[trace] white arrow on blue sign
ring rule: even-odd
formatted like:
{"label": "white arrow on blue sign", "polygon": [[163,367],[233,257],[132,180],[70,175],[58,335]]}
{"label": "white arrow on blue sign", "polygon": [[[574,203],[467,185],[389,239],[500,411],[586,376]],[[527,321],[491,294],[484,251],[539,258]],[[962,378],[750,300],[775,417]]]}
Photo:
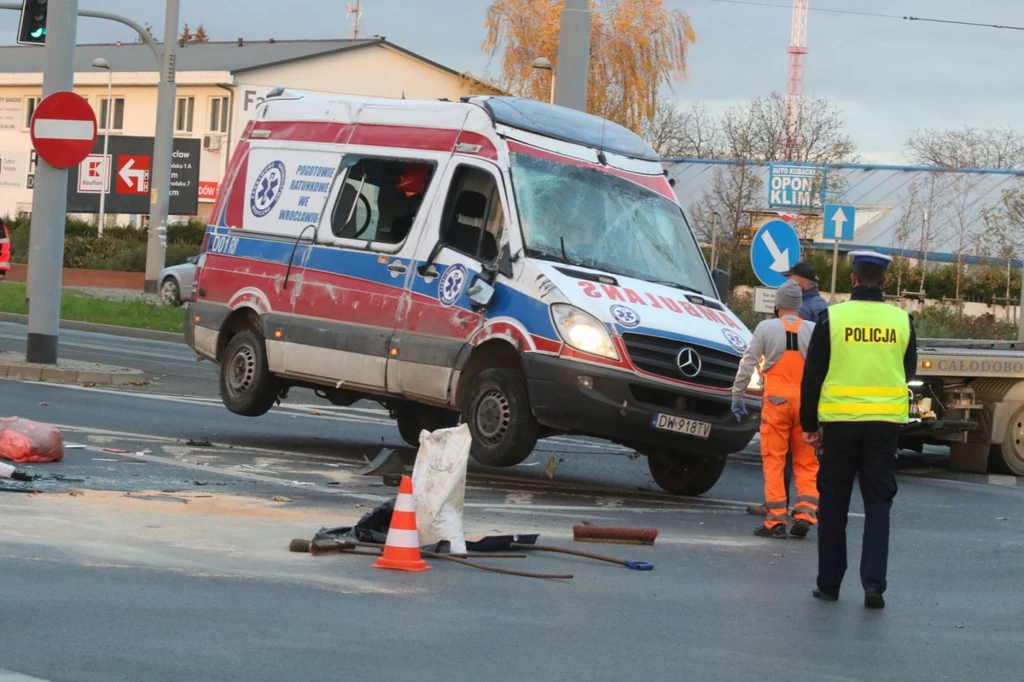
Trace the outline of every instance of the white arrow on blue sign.
{"label": "white arrow on blue sign", "polygon": [[826,204],[824,208],[824,216],[823,237],[828,240],[836,240],[849,241],[854,239],[856,211],[855,206],[845,205],[836,205]]}
{"label": "white arrow on blue sign", "polygon": [[791,225],[781,220],[774,220],[766,223],[757,230],[752,241],[751,250],[751,262],[755,276],[766,286],[778,287],[785,282],[786,278],[783,274],[800,260],[800,242],[797,234]]}

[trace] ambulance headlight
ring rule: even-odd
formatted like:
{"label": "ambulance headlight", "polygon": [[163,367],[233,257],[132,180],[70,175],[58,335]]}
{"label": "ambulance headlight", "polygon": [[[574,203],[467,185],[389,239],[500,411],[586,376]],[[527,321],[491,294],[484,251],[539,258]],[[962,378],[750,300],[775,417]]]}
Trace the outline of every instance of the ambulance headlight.
{"label": "ambulance headlight", "polygon": [[556,304],[551,307],[552,317],[556,328],[563,341],[575,350],[612,359],[618,360],[619,356],[607,328],[599,321],[591,315],[576,307],[565,304]]}

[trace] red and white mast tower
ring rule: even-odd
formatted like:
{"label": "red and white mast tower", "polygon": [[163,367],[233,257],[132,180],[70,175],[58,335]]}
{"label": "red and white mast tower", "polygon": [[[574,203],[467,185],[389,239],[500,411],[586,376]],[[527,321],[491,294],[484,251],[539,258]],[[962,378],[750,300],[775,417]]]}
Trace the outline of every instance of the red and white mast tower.
{"label": "red and white mast tower", "polygon": [[791,33],[791,43],[788,49],[789,59],[787,90],[787,126],[785,142],[785,151],[788,161],[797,159],[802,141],[799,137],[799,128],[802,114],[805,85],[805,59],[807,52],[807,38],[808,0],[793,0],[793,7]]}

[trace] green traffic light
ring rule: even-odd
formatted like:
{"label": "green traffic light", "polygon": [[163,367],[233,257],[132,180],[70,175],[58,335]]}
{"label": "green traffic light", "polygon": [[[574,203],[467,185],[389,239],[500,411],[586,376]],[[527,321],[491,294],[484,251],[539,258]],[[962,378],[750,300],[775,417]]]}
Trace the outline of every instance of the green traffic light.
{"label": "green traffic light", "polygon": [[38,39],[46,35],[47,31],[45,27],[41,27],[30,33],[30,36],[35,39]]}

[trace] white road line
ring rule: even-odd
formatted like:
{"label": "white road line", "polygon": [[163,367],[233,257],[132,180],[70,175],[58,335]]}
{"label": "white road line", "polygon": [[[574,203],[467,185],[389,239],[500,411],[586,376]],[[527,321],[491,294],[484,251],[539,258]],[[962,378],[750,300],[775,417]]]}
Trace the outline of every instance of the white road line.
{"label": "white road line", "polygon": [[41,678],[33,677],[6,670],[0,670],[0,682],[48,682]]}

